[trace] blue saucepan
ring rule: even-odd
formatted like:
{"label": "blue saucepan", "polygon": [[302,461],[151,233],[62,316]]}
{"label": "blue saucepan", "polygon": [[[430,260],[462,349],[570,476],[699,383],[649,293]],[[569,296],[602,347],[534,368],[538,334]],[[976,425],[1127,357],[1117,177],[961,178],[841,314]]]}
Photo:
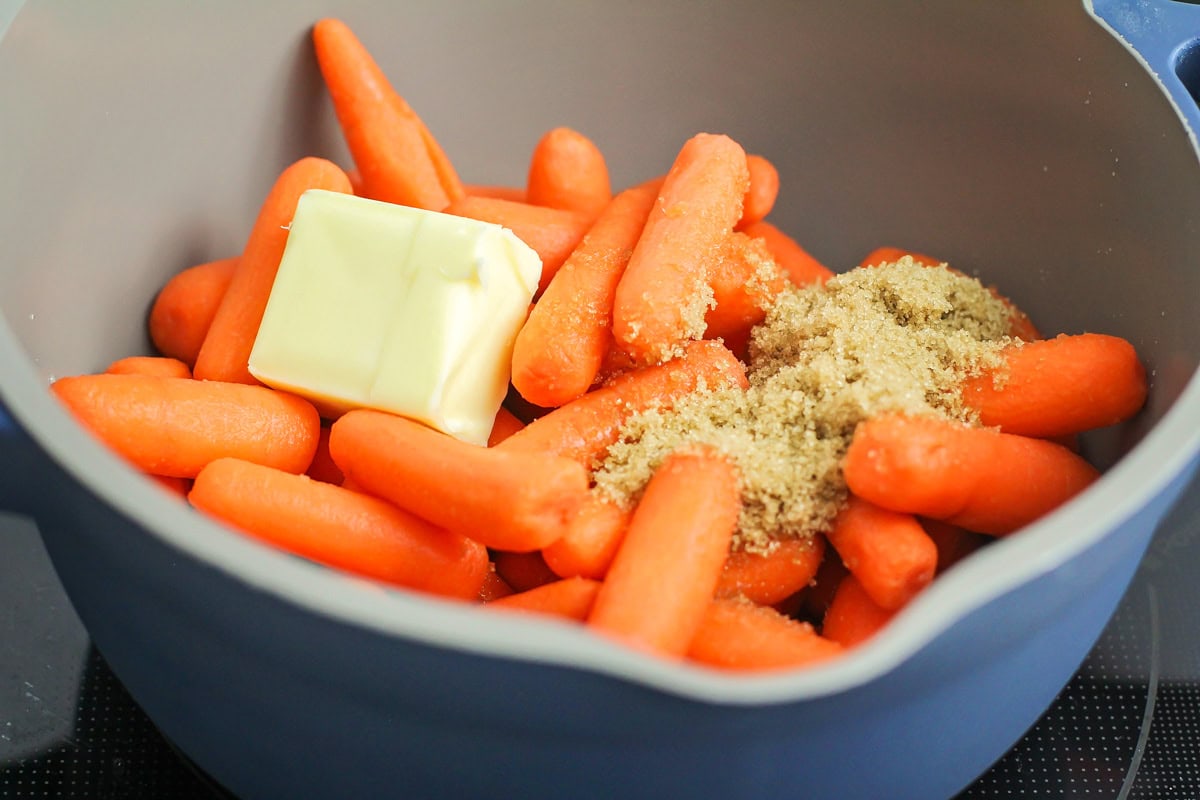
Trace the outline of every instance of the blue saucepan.
{"label": "blue saucepan", "polygon": [[[1200,86],[1200,9],[1168,0],[1069,2],[686,2],[425,1],[8,3],[0,2],[0,339],[0,505],[33,515],[74,604],[103,655],[156,723],[193,760],[242,797],[809,797],[930,798],[951,796],[1007,750],[1065,684],[1105,625],[1156,527],[1194,470],[1200,443],[1200,314],[1200,178],[1191,87]],[[150,485],[77,427],[45,390],[49,380],[148,349],[143,317],[155,289],[178,268],[238,252],[265,189],[284,164],[306,153],[346,159],[310,53],[307,28],[321,16],[341,16],[358,30],[473,183],[517,183],[534,140],[555,124],[579,128],[603,147],[619,185],[661,172],[683,140],[698,130],[723,131],[776,162],[785,183],[774,218],[826,263],[842,269],[882,243],[934,253],[1002,288],[1048,332],[1094,330],[1129,337],[1145,359],[1153,382],[1149,406],[1134,422],[1085,443],[1107,475],[1076,501],[952,569],[868,645],[834,664],[782,675],[734,677],[645,657],[555,621],[508,619],[347,577],[264,547],[203,518]]]}

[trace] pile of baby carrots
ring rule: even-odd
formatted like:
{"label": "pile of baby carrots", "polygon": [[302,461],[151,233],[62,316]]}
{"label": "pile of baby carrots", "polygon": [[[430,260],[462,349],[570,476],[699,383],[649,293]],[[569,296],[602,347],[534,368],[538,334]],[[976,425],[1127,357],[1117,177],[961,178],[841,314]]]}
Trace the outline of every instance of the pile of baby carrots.
{"label": "pile of baby carrots", "polygon": [[[51,388],[83,424],[137,468],[183,496],[195,507],[252,536],[323,564],[388,583],[500,609],[557,616],[651,653],[732,670],[778,669],[825,660],[868,639],[945,569],[992,538],[1016,531],[1081,492],[1098,476],[1072,444],[1077,433],[1129,419],[1144,404],[1146,372],[1127,341],[1095,333],[1045,339],[1011,303],[1014,345],[1004,350],[1002,382],[989,372],[965,382],[962,394],[983,425],[890,415],[859,426],[842,466],[851,497],[829,532],[782,540],[766,554],[732,548],[740,507],[738,468],[711,445],[689,445],[666,458],[632,510],[620,507],[590,490],[590,473],[632,413],[669,404],[700,387],[747,386],[744,347],[772,298],[788,286],[822,282],[833,274],[767,219],[780,186],[775,167],[726,136],[700,133],[686,142],[665,174],[613,193],[604,156],[593,142],[570,128],[551,130],[533,148],[525,187],[464,184],[446,153],[345,24],[326,18],[312,30],[316,56],[356,168],[346,171],[323,158],[305,157],[285,169],[268,194],[241,254],[183,270],[160,288],[148,320],[157,355],[123,358],[101,373],[61,378]],[[510,400],[499,412],[488,447],[471,445],[394,414],[361,408],[324,422],[309,401],[260,385],[246,367],[299,197],[308,188],[337,191],[506,225],[539,253],[544,266],[536,302],[514,346]],[[913,257],[936,266],[939,260],[887,248],[868,254],[862,267]]]}

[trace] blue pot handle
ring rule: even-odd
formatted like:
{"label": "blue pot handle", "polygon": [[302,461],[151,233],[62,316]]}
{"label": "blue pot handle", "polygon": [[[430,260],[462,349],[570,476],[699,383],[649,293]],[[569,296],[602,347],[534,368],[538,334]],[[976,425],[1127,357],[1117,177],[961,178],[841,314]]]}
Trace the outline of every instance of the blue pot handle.
{"label": "blue pot handle", "polygon": [[1200,6],[1179,0],[1084,0],[1085,6],[1125,44],[1140,57],[1168,94],[1194,136],[1200,128]]}

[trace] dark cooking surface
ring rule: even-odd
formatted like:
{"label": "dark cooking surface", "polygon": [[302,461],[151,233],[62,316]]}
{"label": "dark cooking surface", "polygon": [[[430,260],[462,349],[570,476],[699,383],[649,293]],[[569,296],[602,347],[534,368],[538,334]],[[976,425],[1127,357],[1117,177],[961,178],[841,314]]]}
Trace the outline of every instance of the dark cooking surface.
{"label": "dark cooking surface", "polygon": [[[1200,484],[1198,480],[1154,542],[1139,573],[1112,622],[1078,674],[1028,736],[960,798],[1011,798],[1015,797],[1156,800],[1195,800],[1200,797],[1200,591],[1192,574],[1200,564]],[[231,797],[191,766],[159,735],[90,646],[47,561],[35,530],[27,523],[0,514],[0,798],[77,798],[81,800],[143,800]]]}

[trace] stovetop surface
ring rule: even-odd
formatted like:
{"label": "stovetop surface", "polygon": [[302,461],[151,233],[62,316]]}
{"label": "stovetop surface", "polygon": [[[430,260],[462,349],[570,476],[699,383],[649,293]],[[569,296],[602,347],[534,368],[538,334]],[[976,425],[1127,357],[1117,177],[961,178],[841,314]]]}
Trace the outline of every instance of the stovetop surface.
{"label": "stovetop surface", "polygon": [[[960,795],[960,800],[1021,797],[1138,800],[1197,800],[1200,796],[1200,591],[1195,576],[1200,566],[1200,480],[1196,481],[1156,537],[1120,607],[1081,669],[1035,726],[1001,761]],[[84,800],[206,800],[233,797],[193,765],[159,733],[107,667],[90,642],[54,574],[34,527],[25,520],[0,514],[0,799],[77,798]]]}

